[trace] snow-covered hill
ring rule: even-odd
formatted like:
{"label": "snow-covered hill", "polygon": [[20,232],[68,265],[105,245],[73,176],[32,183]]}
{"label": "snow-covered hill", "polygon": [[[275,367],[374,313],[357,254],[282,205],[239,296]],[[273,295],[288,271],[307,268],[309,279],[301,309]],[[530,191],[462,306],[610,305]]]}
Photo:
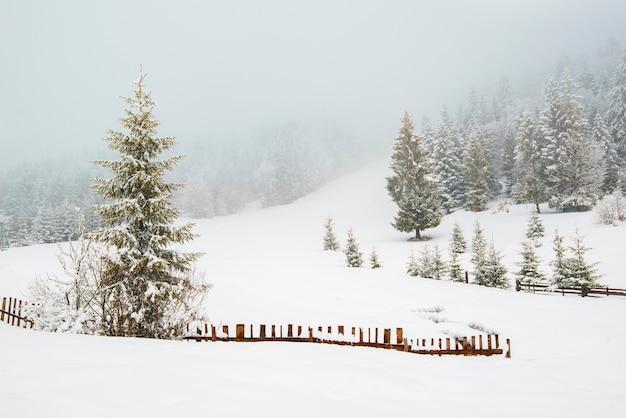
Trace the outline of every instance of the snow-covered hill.
{"label": "snow-covered hill", "polygon": [[[199,263],[213,287],[207,305],[213,323],[246,323],[404,327],[406,337],[436,337],[477,333],[476,328],[498,333],[512,341],[512,357],[473,358],[431,357],[375,349],[284,343],[197,343],[62,335],[32,332],[0,324],[0,406],[7,416],[83,417],[138,416],[170,417],[176,414],[204,414],[214,416],[310,417],[325,416],[492,416],[526,417],[583,416],[619,417],[625,408],[626,361],[624,357],[626,298],[584,298],[520,293],[449,282],[412,278],[405,273],[409,255],[424,245],[438,245],[446,254],[454,222],[459,222],[469,242],[476,220],[501,252],[513,278],[521,242],[532,206],[497,204],[485,213],[457,212],[446,217],[439,227],[424,232],[430,239],[426,244],[412,242],[389,226],[396,209],[385,191],[386,162],[379,162],[342,178],[292,204],[260,210],[252,207],[238,215],[196,221],[195,231],[202,235],[187,248],[207,253]],[[598,262],[603,284],[626,288],[621,258],[626,241],[623,227],[597,226],[593,212],[561,214],[545,209],[541,216],[547,231],[540,250],[546,273],[552,256],[552,239],[556,226],[562,236],[573,236],[577,227],[590,248],[587,259]],[[0,295],[26,298],[27,285],[36,275],[60,274],[55,244],[0,251]],[[347,227],[352,227],[365,258],[375,246],[384,267],[377,270],[345,267],[344,254],[322,251],[323,224],[327,216],[334,218],[336,234],[344,245]]]}

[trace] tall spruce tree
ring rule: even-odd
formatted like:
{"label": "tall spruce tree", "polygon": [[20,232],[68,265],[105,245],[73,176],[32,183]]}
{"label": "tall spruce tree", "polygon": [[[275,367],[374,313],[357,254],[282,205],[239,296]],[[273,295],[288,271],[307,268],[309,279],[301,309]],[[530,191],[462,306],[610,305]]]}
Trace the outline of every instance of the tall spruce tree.
{"label": "tall spruce tree", "polygon": [[182,156],[174,156],[162,159],[161,155],[175,145],[175,137],[157,137],[156,129],[159,124],[153,114],[155,103],[145,88],[145,73],[141,70],[133,97],[123,98],[128,107],[120,121],[127,132],[109,130],[106,139],[109,147],[119,153],[119,161],[99,160],[94,163],[112,171],[113,178],[94,178],[93,189],[105,199],[105,203],[94,207],[105,227],[91,233],[88,237],[105,247],[102,255],[104,267],[99,278],[103,304],[102,333],[109,335],[136,336],[158,338],[174,338],[180,336],[186,324],[193,319],[198,295],[208,290],[193,277],[194,265],[200,254],[181,251],[173,247],[193,240],[192,223],[174,225],[180,214],[171,204],[173,193],[182,185],[165,181],[164,176],[181,160]]}
{"label": "tall spruce tree", "polygon": [[398,213],[392,224],[396,229],[402,232],[408,232],[415,231],[415,240],[421,240],[421,230],[438,226],[443,216],[442,199],[443,192],[438,180],[434,174],[433,163],[426,148],[424,147],[422,138],[414,133],[414,124],[410,115],[405,112],[400,129],[394,142],[391,166],[394,174],[387,178],[387,189],[390,195],[399,208]]}
{"label": "tall spruce tree", "polygon": [[601,162],[601,151],[598,145],[589,138],[588,132],[588,125],[585,119],[582,107],[576,95],[576,85],[567,72],[564,72],[558,87],[549,91],[547,107],[543,115],[543,120],[545,124],[546,140],[545,155],[549,154],[550,162],[547,166],[547,178],[550,189],[551,196],[549,203],[551,207],[566,210],[589,210],[598,198],[602,181]]}
{"label": "tall spruce tree", "polygon": [[607,113],[607,121],[614,145],[619,157],[622,162],[626,161],[626,54],[624,54],[623,60],[614,75],[613,86],[609,93],[609,107]]}
{"label": "tall spruce tree", "polygon": [[528,221],[526,231],[526,238],[536,247],[540,247],[541,245],[540,239],[544,237],[545,228],[541,219],[538,212],[533,212]]}
{"label": "tall spruce tree", "polygon": [[549,199],[545,182],[545,171],[544,160],[542,157],[543,141],[544,137],[540,126],[536,122],[531,114],[527,112],[523,112],[517,118],[515,124],[517,129],[516,142],[514,153],[514,182],[512,188],[512,193],[519,202],[529,202],[534,204],[537,212],[541,212],[539,204]]}
{"label": "tall spruce tree", "polygon": [[468,210],[477,211],[481,211],[485,209],[487,204],[495,192],[497,181],[494,174],[485,140],[485,134],[483,129],[478,126],[474,125],[469,129],[465,152],[464,171],[466,184],[465,201],[465,206]]}
{"label": "tall spruce tree", "polygon": [[462,160],[462,146],[460,134],[456,128],[454,121],[445,107],[441,113],[441,118],[434,139],[433,148],[433,158],[435,162],[435,171],[439,179],[444,190],[443,199],[443,208],[448,214],[455,208],[461,207],[463,203],[465,188]]}

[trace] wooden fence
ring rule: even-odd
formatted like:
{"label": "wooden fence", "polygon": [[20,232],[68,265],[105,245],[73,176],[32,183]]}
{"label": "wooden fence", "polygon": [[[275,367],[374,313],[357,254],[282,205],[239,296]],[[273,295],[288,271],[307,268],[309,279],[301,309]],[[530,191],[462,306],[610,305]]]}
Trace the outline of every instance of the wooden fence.
{"label": "wooden fence", "polygon": [[518,278],[516,281],[516,291],[539,292],[549,292],[563,295],[570,294],[578,295],[582,297],[591,296],[626,296],[626,289],[603,287],[596,287],[592,288],[586,287],[575,287],[555,288],[551,285],[547,283],[529,283],[521,282]]}
{"label": "wooden fence", "polygon": [[11,325],[26,328],[33,328],[33,321],[22,316],[22,308],[28,303],[18,299],[3,297],[0,312],[0,322],[5,322]]}
{"label": "wooden fence", "polygon": [[[442,355],[487,356],[503,354],[499,336],[489,334],[467,337],[445,338],[405,338],[402,328],[395,328],[395,341],[392,341],[392,328],[364,328],[337,326],[334,331],[332,326],[324,327],[319,326],[315,328],[291,325],[252,325],[238,324],[233,328],[226,325],[214,325],[204,324],[192,330],[195,335],[184,336],[184,340],[209,341],[264,342],[269,341],[302,342],[390,349],[417,354]],[[506,339],[507,348],[506,357],[510,359],[510,340]]]}

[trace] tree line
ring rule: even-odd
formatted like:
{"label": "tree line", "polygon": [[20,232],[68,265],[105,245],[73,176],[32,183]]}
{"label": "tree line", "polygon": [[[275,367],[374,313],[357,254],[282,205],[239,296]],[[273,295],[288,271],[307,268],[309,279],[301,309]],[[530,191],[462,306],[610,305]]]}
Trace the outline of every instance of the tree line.
{"label": "tree line", "polygon": [[387,178],[387,190],[399,209],[392,225],[401,232],[415,231],[415,240],[421,239],[421,231],[438,225],[445,214],[460,208],[475,211],[483,211],[489,202],[499,196],[506,196],[520,203],[533,203],[538,213],[541,203],[547,202],[551,208],[564,211],[582,211],[591,209],[604,196],[626,190],[626,55],[621,49],[607,48],[602,55],[602,63],[613,63],[594,73],[585,65],[564,61],[558,65],[554,75],[546,80],[543,95],[539,98],[514,95],[512,86],[505,77],[501,79],[497,95],[493,99],[493,106],[490,111],[485,100],[472,91],[466,107],[461,109],[456,120],[444,106],[436,129],[425,118],[419,133],[410,114],[405,112],[398,133],[394,140],[390,166],[394,174]]}

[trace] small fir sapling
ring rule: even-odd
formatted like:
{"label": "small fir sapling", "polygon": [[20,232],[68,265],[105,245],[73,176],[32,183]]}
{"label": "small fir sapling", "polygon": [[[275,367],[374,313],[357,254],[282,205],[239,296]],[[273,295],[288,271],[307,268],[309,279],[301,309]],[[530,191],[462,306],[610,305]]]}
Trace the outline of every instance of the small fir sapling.
{"label": "small fir sapling", "polygon": [[340,248],[339,243],[333,229],[333,221],[331,217],[328,217],[325,224],[325,234],[323,238],[323,250],[338,251]]}
{"label": "small fir sapling", "polygon": [[538,213],[535,211],[528,220],[526,232],[526,237],[535,247],[539,247],[542,245],[540,241],[544,236],[545,229],[540,217]]}
{"label": "small fir sapling", "polygon": [[465,239],[461,228],[457,221],[455,223],[452,235],[450,246],[450,252],[453,252],[457,254],[461,254],[465,252],[467,248],[467,244]]}
{"label": "small fir sapling", "polygon": [[522,262],[517,263],[520,268],[516,273],[516,275],[521,282],[534,283],[539,282],[545,279],[545,275],[540,270],[541,259],[537,255],[535,249],[535,245],[532,244],[530,240],[524,240],[522,243],[522,247],[520,254],[522,257]]}
{"label": "small fir sapling", "polygon": [[370,255],[369,259],[371,268],[374,269],[381,268],[382,266],[380,262],[380,259],[377,252],[375,248],[373,248],[370,254]]}
{"label": "small fir sapling", "polygon": [[357,241],[353,234],[352,228],[348,228],[347,234],[348,236],[344,252],[346,256],[346,260],[348,267],[360,267],[363,263],[363,256],[361,252]]}

